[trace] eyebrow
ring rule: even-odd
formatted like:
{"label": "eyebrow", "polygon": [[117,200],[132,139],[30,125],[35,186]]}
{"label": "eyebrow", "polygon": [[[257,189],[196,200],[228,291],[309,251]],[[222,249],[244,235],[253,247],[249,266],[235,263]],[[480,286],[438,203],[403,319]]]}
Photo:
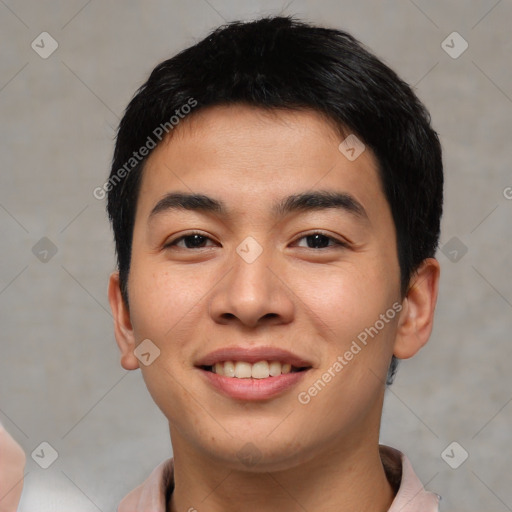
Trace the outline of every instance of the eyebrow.
{"label": "eyebrow", "polygon": [[[326,190],[317,190],[317,191],[294,194],[286,197],[274,204],[271,211],[275,215],[282,217],[293,212],[317,211],[327,209],[336,209],[350,214],[358,220],[369,220],[368,215],[362,204],[349,193]],[[212,213],[229,218],[231,213],[223,201],[201,194],[174,192],[170,192],[158,201],[149,214],[148,222],[158,215],[172,210],[177,211],[182,210],[197,211],[207,213]]]}

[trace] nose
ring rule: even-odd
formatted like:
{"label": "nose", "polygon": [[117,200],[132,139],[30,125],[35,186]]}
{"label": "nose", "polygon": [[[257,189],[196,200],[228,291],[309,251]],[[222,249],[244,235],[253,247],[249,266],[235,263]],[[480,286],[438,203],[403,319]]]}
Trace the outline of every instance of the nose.
{"label": "nose", "polygon": [[230,261],[231,268],[215,288],[210,298],[209,311],[212,318],[215,322],[220,324],[239,323],[244,326],[253,328],[261,324],[274,325],[290,323],[293,318],[294,306],[293,293],[282,272],[279,265],[273,264],[270,251],[264,251],[253,261],[245,259],[235,252]]}

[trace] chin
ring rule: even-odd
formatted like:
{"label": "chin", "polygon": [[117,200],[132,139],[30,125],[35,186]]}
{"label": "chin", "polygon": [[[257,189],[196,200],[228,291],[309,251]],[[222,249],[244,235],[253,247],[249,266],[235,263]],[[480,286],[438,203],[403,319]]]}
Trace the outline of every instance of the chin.
{"label": "chin", "polygon": [[257,436],[253,434],[244,439],[228,439],[225,446],[216,445],[213,451],[211,445],[204,447],[210,458],[231,470],[237,471],[259,473],[283,471],[296,466],[308,458],[298,446],[294,446],[288,441],[277,437],[273,440],[268,438],[268,433]]}

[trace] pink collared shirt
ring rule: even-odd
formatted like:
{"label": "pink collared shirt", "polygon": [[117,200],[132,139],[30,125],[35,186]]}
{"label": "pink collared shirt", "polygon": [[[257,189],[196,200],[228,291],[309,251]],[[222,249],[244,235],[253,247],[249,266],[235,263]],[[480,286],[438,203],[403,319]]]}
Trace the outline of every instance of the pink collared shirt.
{"label": "pink collared shirt", "polygon": [[[399,488],[388,512],[439,512],[439,506],[440,496],[434,493],[426,491],[416,475],[408,458],[398,450],[381,444],[379,448],[385,470],[389,480],[399,482]],[[128,494],[120,503],[117,512],[166,512],[166,491],[174,486],[173,473],[173,459],[170,458],[159,464],[142,484]]]}

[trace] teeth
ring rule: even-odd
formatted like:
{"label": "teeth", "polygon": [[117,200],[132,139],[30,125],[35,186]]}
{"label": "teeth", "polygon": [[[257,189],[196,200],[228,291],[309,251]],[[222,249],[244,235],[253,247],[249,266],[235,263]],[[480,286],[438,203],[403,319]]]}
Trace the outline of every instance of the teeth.
{"label": "teeth", "polygon": [[280,375],[282,370],[282,366],[280,362],[278,361],[272,361],[269,365],[269,375],[272,376],[278,376]]}
{"label": "teeth", "polygon": [[259,379],[268,378],[270,374],[269,371],[269,365],[267,361],[261,361],[252,365],[251,372],[252,379],[253,378]]}
{"label": "teeth", "polygon": [[251,364],[244,362],[236,362],[235,365],[235,377],[240,378],[249,378],[252,376],[251,373]]}
{"label": "teeth", "polygon": [[[235,377],[235,366],[233,362],[229,361],[224,363],[224,376],[229,377]],[[223,363],[218,363],[221,364]]]}
{"label": "teeth", "polygon": [[216,363],[214,367],[213,368],[214,373],[221,375],[224,375],[224,364],[220,363]]}
{"label": "teeth", "polygon": [[282,374],[290,373],[292,370],[291,364],[287,363],[282,363],[278,361],[274,361],[268,362],[263,360],[253,364],[241,361],[229,361],[217,363],[212,367],[212,371],[217,374],[228,377],[261,379],[278,376]]}

